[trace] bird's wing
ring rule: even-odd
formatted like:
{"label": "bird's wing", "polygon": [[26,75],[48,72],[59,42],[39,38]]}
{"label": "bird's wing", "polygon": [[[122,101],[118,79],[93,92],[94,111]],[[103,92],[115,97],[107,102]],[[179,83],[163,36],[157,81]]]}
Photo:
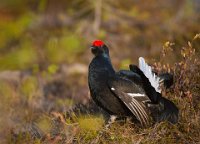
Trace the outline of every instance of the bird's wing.
{"label": "bird's wing", "polygon": [[130,80],[135,83],[139,85],[142,85],[142,80],[141,76],[137,73],[129,70],[121,70],[117,72],[116,71],[116,75],[120,77],[120,78],[124,78]]}
{"label": "bird's wing", "polygon": [[147,101],[151,101],[149,99],[144,92],[144,90],[142,89],[137,85],[128,80],[120,78],[112,78],[111,80],[110,78],[108,84],[111,91],[121,100],[134,115],[140,122],[143,126],[145,126],[149,124],[150,120],[149,114],[146,108],[145,104]]}
{"label": "bird's wing", "polygon": [[143,57],[140,57],[139,60],[139,67],[140,69],[149,80],[149,81],[153,87],[154,87],[157,92],[161,93],[160,84],[160,79],[157,75],[156,77],[156,74],[152,72],[152,70],[151,66],[148,65],[145,61]]}

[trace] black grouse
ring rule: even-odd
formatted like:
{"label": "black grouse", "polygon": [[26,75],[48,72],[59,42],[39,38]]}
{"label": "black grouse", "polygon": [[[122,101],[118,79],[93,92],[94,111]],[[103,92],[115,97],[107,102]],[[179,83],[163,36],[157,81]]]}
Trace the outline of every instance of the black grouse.
{"label": "black grouse", "polygon": [[[101,40],[97,40],[92,43],[91,50],[94,55],[94,57],[89,66],[89,70],[88,79],[89,87],[92,99],[94,100],[96,104],[102,108],[112,116],[113,115],[119,117],[131,117],[135,118],[144,126],[149,125],[151,119],[157,122],[164,121],[168,121],[172,123],[177,123],[178,119],[178,114],[179,110],[171,101],[161,96],[160,82],[162,81],[167,82],[170,75],[168,74],[162,75],[162,77],[157,76],[152,71],[151,67],[146,64],[144,58],[140,57],[139,60],[139,68],[135,65],[130,65],[130,70],[121,70],[118,72],[115,71],[112,65],[109,54],[109,49]],[[165,76],[167,78],[165,81]]]}

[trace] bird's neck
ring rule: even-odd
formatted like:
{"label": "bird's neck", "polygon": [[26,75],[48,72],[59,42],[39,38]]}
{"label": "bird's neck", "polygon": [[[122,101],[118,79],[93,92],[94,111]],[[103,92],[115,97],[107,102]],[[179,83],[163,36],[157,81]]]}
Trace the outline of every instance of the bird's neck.
{"label": "bird's neck", "polygon": [[103,53],[99,55],[95,57],[94,57],[90,65],[89,69],[93,71],[93,73],[95,73],[97,77],[101,75],[110,76],[108,75],[113,75],[115,72],[110,59],[109,54],[105,54]]}
{"label": "bird's neck", "polygon": [[113,68],[111,60],[109,54],[105,53],[103,53],[99,55],[94,58],[94,60],[95,58],[97,62],[98,61],[100,65],[99,68],[104,68],[102,69],[106,68],[111,72],[115,71],[114,70],[114,68]]}
{"label": "bird's neck", "polygon": [[105,53],[100,54],[102,55],[98,55],[103,58],[111,60],[110,59],[110,58],[109,54]]}
{"label": "bird's neck", "polygon": [[115,72],[112,66],[111,61],[109,57],[109,55],[102,54],[95,57],[93,59],[89,66],[89,70],[88,79],[90,89],[94,92],[95,91],[101,91],[104,87],[105,89],[105,85],[107,82],[107,80],[115,74]]}

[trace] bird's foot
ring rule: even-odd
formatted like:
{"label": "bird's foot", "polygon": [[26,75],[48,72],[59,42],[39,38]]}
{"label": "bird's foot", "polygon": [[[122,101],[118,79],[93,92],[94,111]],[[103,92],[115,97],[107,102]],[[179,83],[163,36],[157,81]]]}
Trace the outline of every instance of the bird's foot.
{"label": "bird's foot", "polygon": [[105,124],[105,129],[108,129],[112,123],[114,123],[117,117],[118,116],[112,115],[110,115],[110,117],[106,125]]}

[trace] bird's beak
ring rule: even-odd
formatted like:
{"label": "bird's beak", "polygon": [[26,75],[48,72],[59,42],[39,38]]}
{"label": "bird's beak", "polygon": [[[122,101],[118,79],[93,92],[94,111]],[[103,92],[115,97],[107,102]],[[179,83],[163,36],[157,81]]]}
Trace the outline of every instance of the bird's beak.
{"label": "bird's beak", "polygon": [[97,51],[97,47],[93,46],[92,47],[91,45],[90,50],[93,52]]}
{"label": "bird's beak", "polygon": [[98,50],[97,47],[93,46],[90,47],[92,53],[95,55],[96,54]]}
{"label": "bird's beak", "polygon": [[93,46],[90,47],[91,51],[92,50],[96,48]]}

